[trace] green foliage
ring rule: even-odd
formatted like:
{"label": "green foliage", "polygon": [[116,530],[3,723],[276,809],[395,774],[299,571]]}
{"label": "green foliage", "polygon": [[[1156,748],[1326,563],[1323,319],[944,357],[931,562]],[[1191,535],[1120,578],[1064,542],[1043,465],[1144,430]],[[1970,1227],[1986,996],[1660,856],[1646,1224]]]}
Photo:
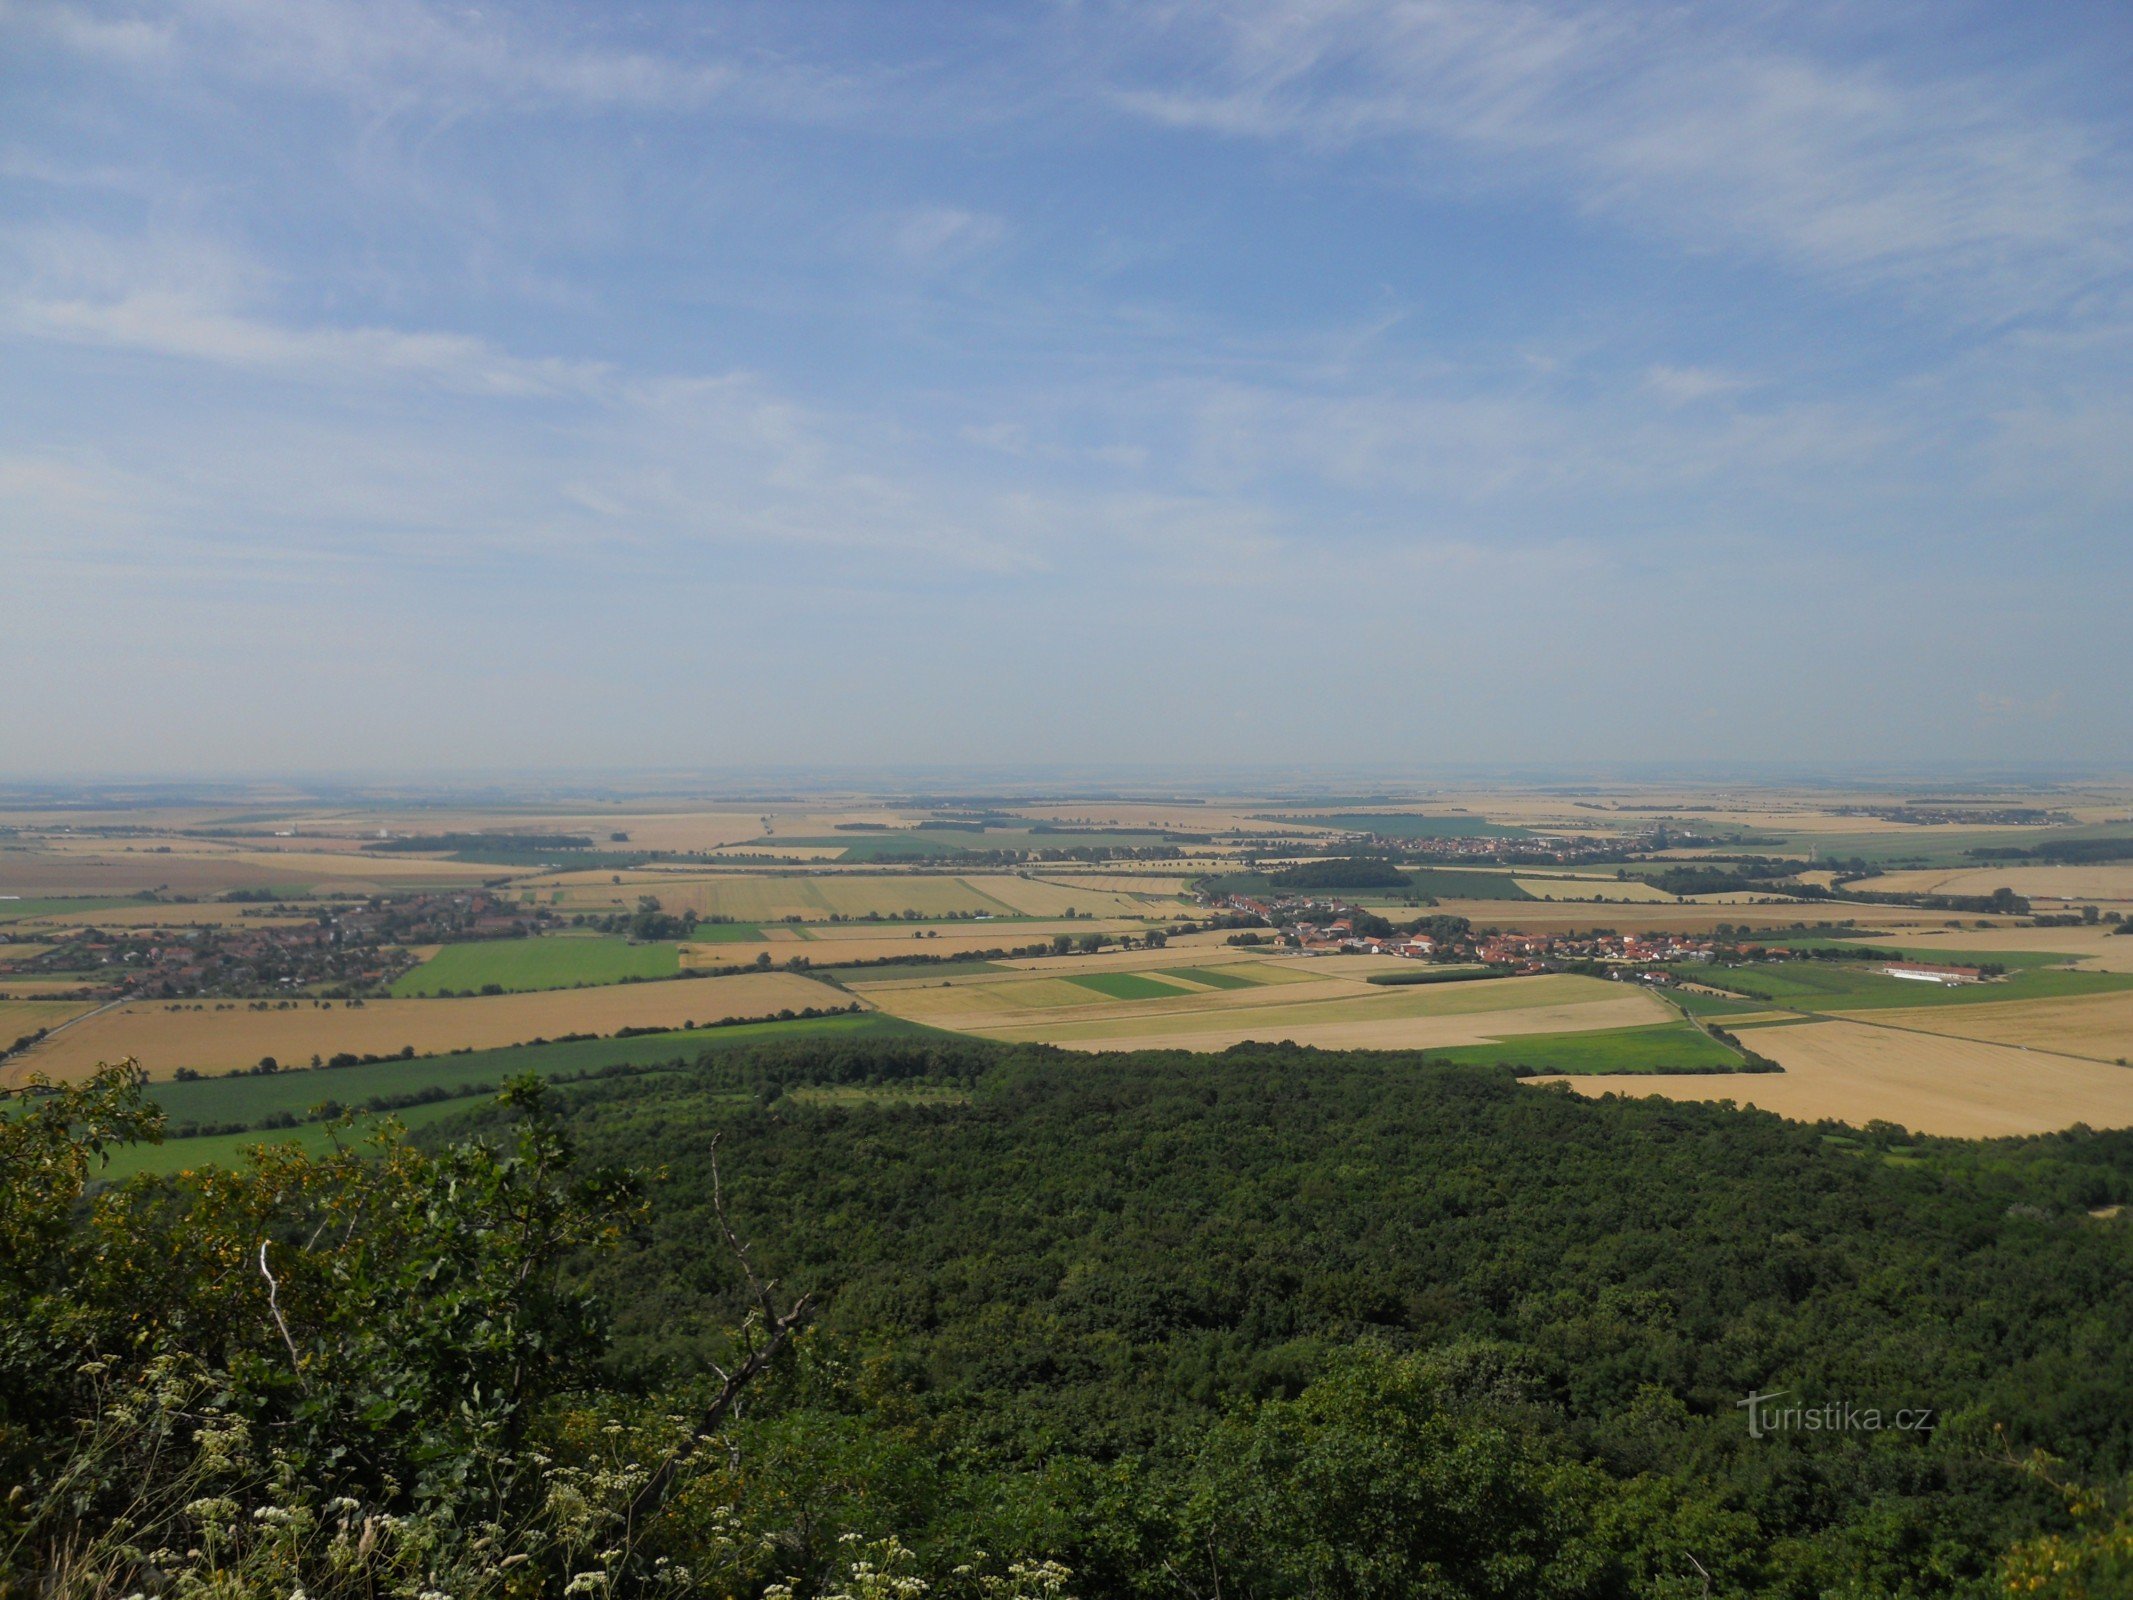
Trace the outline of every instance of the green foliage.
{"label": "green foliage", "polygon": [[[1799,1125],[1717,1106],[1578,1098],[1409,1054],[1279,1048],[1086,1056],[951,1037],[844,1035],[724,1051],[661,1074],[570,1085],[516,1081],[467,1138],[261,1154],[250,1168],[94,1189],[97,1145],[157,1131],[137,1075],[122,1071],[0,1114],[0,1591],[239,1600],[707,1595],[1188,1600],[1188,1596],[1858,1600],[2124,1593],[2124,1498],[2022,1469],[2012,1452],[2049,1442],[2075,1482],[2119,1484],[2133,1461],[2133,1386],[2120,1347],[2133,1307],[2123,1225],[2089,1213],[2133,1197],[2133,1135],[2088,1132],[1982,1144]],[[1813,1398],[1937,1408],[1926,1433],[1747,1435],[1740,1397],[1780,1388]],[[799,1343],[766,1344],[779,1293],[819,1295],[824,1322]],[[722,1408],[731,1372],[754,1372],[743,1406]],[[788,1291],[757,1283],[731,1229]],[[663,1167],[647,1185],[602,1159]]]}

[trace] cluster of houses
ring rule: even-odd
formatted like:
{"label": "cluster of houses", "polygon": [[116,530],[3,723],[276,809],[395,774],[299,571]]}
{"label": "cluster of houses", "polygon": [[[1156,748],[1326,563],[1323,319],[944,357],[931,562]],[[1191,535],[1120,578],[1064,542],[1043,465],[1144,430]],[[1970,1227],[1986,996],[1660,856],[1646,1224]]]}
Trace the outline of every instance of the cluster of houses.
{"label": "cluster of houses", "polygon": [[1386,937],[1357,933],[1349,919],[1335,918],[1325,923],[1299,922],[1291,927],[1301,949],[1308,951],[1335,953],[1362,953],[1428,959],[1438,951],[1437,942],[1424,935],[1394,934]]}
{"label": "cluster of houses", "polygon": [[1685,961],[1709,961],[1714,949],[1708,940],[1664,933],[1594,934],[1517,934],[1488,936],[1477,942],[1476,955],[1492,964],[1515,966],[1569,961],[1594,962],[1608,965],[1639,966]]}

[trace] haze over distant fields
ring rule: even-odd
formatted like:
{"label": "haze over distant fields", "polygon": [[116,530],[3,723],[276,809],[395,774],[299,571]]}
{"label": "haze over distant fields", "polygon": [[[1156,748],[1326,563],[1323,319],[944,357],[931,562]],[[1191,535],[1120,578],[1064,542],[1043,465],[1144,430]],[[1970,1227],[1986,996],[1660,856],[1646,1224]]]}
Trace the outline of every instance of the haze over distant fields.
{"label": "haze over distant fields", "polygon": [[2133,761],[2133,14],[2114,0],[2046,6],[1675,8],[1472,0],[959,8],[812,4],[434,5],[418,0],[0,0],[0,763],[7,771],[826,762]]}

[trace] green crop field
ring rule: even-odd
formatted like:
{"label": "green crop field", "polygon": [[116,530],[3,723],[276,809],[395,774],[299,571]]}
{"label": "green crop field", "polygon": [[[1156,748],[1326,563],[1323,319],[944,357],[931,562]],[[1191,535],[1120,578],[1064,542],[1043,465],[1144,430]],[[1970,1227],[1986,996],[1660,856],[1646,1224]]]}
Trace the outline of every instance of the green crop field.
{"label": "green crop field", "polygon": [[[1952,942],[1931,949],[1883,941],[1865,933],[1834,937],[1824,932],[1756,936],[1752,942],[1766,946],[1834,953],[1838,957],[1856,962],[1864,958],[1865,951],[1891,952],[1906,959],[1937,964],[1966,965],[1996,964],[2012,971],[2063,966],[2082,959],[2080,952],[2006,951],[1962,946]],[[1990,940],[1991,932],[1978,929],[1978,937]]]}
{"label": "green crop field", "polygon": [[[160,1145],[135,1144],[116,1147],[100,1178],[111,1183],[146,1174],[167,1174],[213,1165],[228,1166],[245,1164],[251,1147],[263,1144],[295,1144],[314,1154],[325,1152],[333,1141],[333,1133],[325,1123],[307,1123],[296,1127],[172,1140]],[[461,1098],[413,1106],[393,1114],[411,1131],[468,1110],[474,1102]],[[370,1118],[339,1135],[342,1144],[359,1143],[374,1122]]]}
{"label": "green crop field", "polygon": [[1529,901],[1536,898],[1519,886],[1512,874],[1507,872],[1403,866],[1399,869],[1414,880],[1412,889],[1393,891],[1368,891],[1360,897],[1365,904],[1399,905],[1409,898],[1462,899]]}
{"label": "green crop field", "polygon": [[1220,990],[1229,990],[1261,986],[1264,980],[1248,976],[1231,969],[1186,967],[1171,969],[1160,969],[1160,975],[1177,978]]}
{"label": "green crop field", "polygon": [[1730,998],[1679,989],[1668,989],[1663,992],[1665,998],[1693,1016],[1719,1016],[1751,1013],[1768,1010],[1767,1003],[1755,1000]]}
{"label": "green crop field", "polygon": [[634,943],[620,937],[553,936],[457,943],[444,946],[437,955],[395,981],[391,993],[396,997],[425,997],[448,993],[479,993],[491,984],[508,993],[616,983],[624,979],[673,977],[680,971],[678,946],[672,943]]}
{"label": "green crop field", "polygon": [[1663,1074],[1738,1070],[1745,1063],[1740,1055],[1686,1022],[1572,1033],[1528,1035],[1494,1043],[1429,1051],[1430,1059],[1465,1065],[1503,1065],[1530,1068],[1539,1072],[1585,1074]]}
{"label": "green crop field", "polygon": [[1999,981],[1951,986],[1893,978],[1866,968],[1837,964],[1799,962],[1746,968],[1698,968],[1693,975],[1696,980],[1755,999],[1797,1009],[1828,1011],[1958,1005],[2073,998],[2133,988],[2133,974],[2078,971],[2057,967],[2029,967]]}
{"label": "green crop field", "polygon": [[753,941],[763,937],[760,924],[745,922],[722,922],[718,923],[697,923],[686,942],[701,943],[716,943]]}
{"label": "green crop field", "polygon": [[1136,973],[1114,972],[1094,972],[1069,975],[1067,982],[1114,999],[1132,1000],[1173,997],[1190,992]]}
{"label": "green crop field", "polygon": [[[874,1011],[825,1017],[662,1032],[640,1036],[520,1046],[335,1069],[318,1069],[150,1084],[148,1093],[174,1125],[255,1124],[280,1114],[301,1118],[326,1101],[359,1110],[375,1100],[439,1091],[461,1104],[519,1074],[553,1077],[597,1072],[608,1067],[650,1067],[762,1044],[802,1038],[923,1035],[933,1030]],[[301,1138],[312,1148],[324,1145],[323,1129],[311,1123],[298,1128],[172,1139],[162,1146],[120,1152],[130,1163],[121,1173],[115,1160],[112,1175],[175,1170],[219,1160],[240,1147],[265,1140]],[[394,1112],[407,1121],[438,1115],[439,1101]]]}

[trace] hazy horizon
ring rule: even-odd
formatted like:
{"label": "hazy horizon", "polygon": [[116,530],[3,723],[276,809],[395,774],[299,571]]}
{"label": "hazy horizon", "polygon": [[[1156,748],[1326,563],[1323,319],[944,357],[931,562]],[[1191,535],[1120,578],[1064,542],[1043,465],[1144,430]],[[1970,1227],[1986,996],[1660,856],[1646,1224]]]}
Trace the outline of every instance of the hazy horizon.
{"label": "hazy horizon", "polygon": [[983,15],[826,4],[446,7],[421,0],[0,0],[0,776],[1044,766],[1456,771],[1776,762],[1795,770],[2133,768],[2133,107],[2133,17],[2116,5],[1682,9],[1509,0],[1048,7]]}

